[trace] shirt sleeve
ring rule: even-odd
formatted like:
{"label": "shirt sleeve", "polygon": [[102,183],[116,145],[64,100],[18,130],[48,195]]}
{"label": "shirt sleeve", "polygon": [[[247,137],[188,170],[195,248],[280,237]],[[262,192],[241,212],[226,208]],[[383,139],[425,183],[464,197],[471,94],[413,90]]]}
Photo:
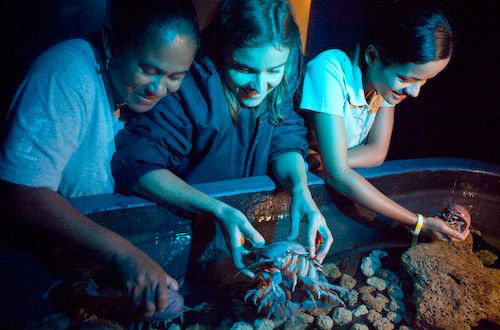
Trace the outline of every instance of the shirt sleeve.
{"label": "shirt sleeve", "polygon": [[64,169],[79,143],[82,125],[86,123],[86,110],[82,95],[82,87],[85,82],[80,75],[73,73],[70,68],[62,69],[53,58],[53,63],[41,60],[23,82],[18,90],[10,111],[5,129],[5,139],[0,152],[0,178],[13,183],[36,187],[43,187],[57,191]]}
{"label": "shirt sleeve", "polygon": [[306,71],[303,84],[302,99],[300,105],[301,109],[330,114],[344,117],[344,106],[347,99],[346,91],[344,87],[344,74],[341,67],[331,58],[325,54],[321,54],[306,65]]}
{"label": "shirt sleeve", "polygon": [[130,189],[142,176],[151,171],[159,169],[168,169],[175,173],[176,168],[180,165],[183,159],[188,156],[192,148],[191,137],[193,129],[189,118],[185,115],[179,94],[175,94],[163,98],[157,106],[152,110],[135,118],[116,136],[116,152],[113,157],[111,165],[117,191],[128,193]]}
{"label": "shirt sleeve", "polygon": [[278,126],[274,127],[270,149],[269,160],[283,153],[293,151],[301,153],[305,158],[307,154],[308,143],[306,137],[307,131],[304,125],[304,120],[293,110],[286,114],[286,119],[282,120]]}

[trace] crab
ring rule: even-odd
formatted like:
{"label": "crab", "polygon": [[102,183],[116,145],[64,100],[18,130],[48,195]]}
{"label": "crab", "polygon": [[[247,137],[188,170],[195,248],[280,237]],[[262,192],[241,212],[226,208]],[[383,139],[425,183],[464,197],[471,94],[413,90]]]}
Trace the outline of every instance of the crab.
{"label": "crab", "polygon": [[267,313],[266,318],[285,318],[291,316],[295,311],[302,310],[308,311],[319,308],[325,308],[340,305],[345,306],[338,293],[345,294],[348,290],[339,286],[330,284],[322,272],[322,267],[316,259],[310,258],[308,250],[299,243],[291,241],[281,241],[253,251],[257,258],[256,262],[248,267],[256,274],[255,281],[255,288],[248,291],[244,297],[246,303],[249,299],[256,306],[258,314]]}
{"label": "crab", "polygon": [[461,233],[469,229],[471,222],[471,217],[469,213],[466,208],[458,204],[451,204],[438,216],[442,219],[449,224],[453,228]]}

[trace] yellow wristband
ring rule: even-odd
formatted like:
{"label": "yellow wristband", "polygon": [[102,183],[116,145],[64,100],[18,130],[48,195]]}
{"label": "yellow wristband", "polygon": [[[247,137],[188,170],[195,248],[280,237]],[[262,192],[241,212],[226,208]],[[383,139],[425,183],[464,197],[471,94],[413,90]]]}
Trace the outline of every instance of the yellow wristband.
{"label": "yellow wristband", "polygon": [[416,229],[412,231],[413,237],[411,245],[412,247],[416,246],[418,236],[421,230],[423,225],[424,217],[422,214],[417,214],[417,223],[415,228]]}
{"label": "yellow wristband", "polygon": [[414,231],[414,235],[419,235],[419,234],[421,230],[423,225],[424,217],[422,214],[417,214],[417,218],[418,218],[416,226]]}

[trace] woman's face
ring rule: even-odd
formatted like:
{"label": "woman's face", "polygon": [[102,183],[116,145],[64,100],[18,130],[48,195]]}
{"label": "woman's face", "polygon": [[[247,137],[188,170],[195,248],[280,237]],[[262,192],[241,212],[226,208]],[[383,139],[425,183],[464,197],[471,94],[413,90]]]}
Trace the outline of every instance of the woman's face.
{"label": "woman's face", "polygon": [[197,47],[191,37],[170,32],[159,32],[150,34],[141,45],[132,50],[126,51],[111,60],[110,65],[110,77],[116,103],[127,103],[130,109],[138,113],[146,112],[156,105],[161,98],[177,91],[193,60]]}
{"label": "woman's face", "polygon": [[367,66],[366,83],[376,90],[383,98],[388,103],[392,105],[397,105],[408,96],[417,97],[422,86],[430,79],[434,77],[445,68],[451,58],[442,59],[429,62],[422,64],[409,63],[394,65],[384,65],[379,58],[375,58],[372,64]]}
{"label": "woman's face", "polygon": [[279,47],[269,44],[261,47],[241,48],[235,49],[226,56],[224,63],[224,72],[225,78],[233,92],[235,92],[239,104],[243,107],[257,107],[273,89],[281,83],[285,72],[285,65],[287,62],[290,51],[288,47]]}

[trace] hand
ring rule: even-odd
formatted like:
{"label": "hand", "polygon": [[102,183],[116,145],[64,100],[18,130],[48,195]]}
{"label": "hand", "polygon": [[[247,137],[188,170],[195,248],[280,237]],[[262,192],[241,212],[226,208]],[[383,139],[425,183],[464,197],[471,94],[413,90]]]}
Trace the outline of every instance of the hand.
{"label": "hand", "polygon": [[261,246],[265,245],[265,240],[256,229],[252,226],[250,222],[242,212],[226,204],[224,204],[220,211],[216,216],[222,225],[226,237],[226,241],[228,245],[228,248],[232,256],[235,267],[239,269],[242,273],[251,278],[256,277],[251,271],[246,268],[242,261],[242,256],[248,252],[244,247],[245,241],[247,238],[252,245]]}
{"label": "hand", "polygon": [[115,262],[118,271],[127,289],[127,293],[132,304],[138,311],[143,313],[145,317],[150,317],[156,312],[163,311],[167,305],[168,301],[168,289],[177,291],[179,288],[177,281],[171,277],[154,261],[149,256],[137,249],[137,250],[117,257]]}
{"label": "hand", "polygon": [[423,222],[422,232],[431,237],[435,239],[448,240],[448,236],[453,240],[461,241],[465,240],[471,230],[468,229],[462,233],[455,230],[444,221],[437,217],[426,217]]}
{"label": "hand", "polygon": [[[299,233],[299,226],[302,218],[306,217],[308,221],[308,225],[307,236],[309,253],[311,258],[316,258],[319,262],[323,262],[333,242],[333,237],[328,227],[325,219],[319,210],[311,195],[310,190],[306,187],[296,189],[292,192],[291,213],[291,228],[288,240],[295,240]],[[316,238],[319,235],[323,242],[319,247],[318,251],[316,251]]]}

